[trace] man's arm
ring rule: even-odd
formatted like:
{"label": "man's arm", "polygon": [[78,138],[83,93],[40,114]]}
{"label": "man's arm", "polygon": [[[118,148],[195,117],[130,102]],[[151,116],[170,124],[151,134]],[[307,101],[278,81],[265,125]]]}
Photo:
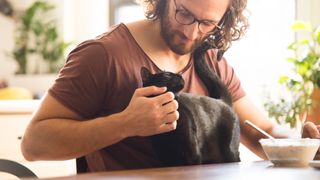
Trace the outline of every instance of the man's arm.
{"label": "man's arm", "polygon": [[254,129],[244,123],[245,120],[248,120],[267,132],[272,134],[272,132],[274,125],[263,113],[259,111],[257,107],[251,102],[249,98],[245,96],[233,103],[234,107],[240,121],[241,137],[241,143],[243,144],[249,149],[257,155],[263,159],[267,159],[266,155],[264,153],[260,144],[259,143],[259,139],[264,138],[266,138]]}
{"label": "man's arm", "polygon": [[[164,88],[149,87],[136,90],[127,108],[122,112],[105,117],[101,117],[94,119],[80,121],[81,117],[61,104],[53,97],[49,94],[46,94],[40,107],[34,115],[24,135],[21,146],[22,153],[27,160],[63,160],[75,158],[82,156],[91,152],[116,143],[127,137],[134,136],[146,136],[170,131],[176,128],[176,121],[179,115],[177,111],[178,106],[173,94],[168,92],[164,93],[167,90]],[[148,96],[162,94],[152,98],[147,98]]]}

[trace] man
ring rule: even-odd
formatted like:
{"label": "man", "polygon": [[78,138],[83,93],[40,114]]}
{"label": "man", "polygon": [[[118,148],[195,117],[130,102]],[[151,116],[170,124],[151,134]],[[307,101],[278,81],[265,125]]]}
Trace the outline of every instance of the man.
{"label": "man", "polygon": [[[69,54],[67,63],[60,73],[59,77],[44,99],[39,109],[35,114],[24,136],[22,144],[22,152],[27,160],[62,160],[85,156],[89,171],[97,171],[154,167],[159,166],[159,160],[156,159],[151,146],[146,140],[146,136],[172,131],[176,128],[178,117],[178,104],[174,99],[174,95],[170,92],[166,92],[166,88],[150,87],[141,88],[140,66],[145,66],[153,72],[164,70],[179,73],[185,78],[185,86],[183,91],[198,94],[207,95],[207,91],[196,75],[193,64],[193,51],[200,46],[204,40],[210,40],[219,51],[212,49],[207,51],[206,56],[208,63],[226,85],[232,96],[235,110],[239,117],[241,125],[241,142],[261,157],[266,158],[258,142],[262,135],[243,124],[247,118],[266,131],[276,136],[273,132],[274,125],[261,113],[257,109],[245,95],[238,79],[224,58],[217,61],[233,40],[239,39],[246,28],[246,20],[242,14],[247,0],[143,0],[146,6],[149,19],[115,27],[109,32],[95,39],[84,42]],[[318,137],[319,133],[314,124],[308,124],[304,132],[306,136]]]}

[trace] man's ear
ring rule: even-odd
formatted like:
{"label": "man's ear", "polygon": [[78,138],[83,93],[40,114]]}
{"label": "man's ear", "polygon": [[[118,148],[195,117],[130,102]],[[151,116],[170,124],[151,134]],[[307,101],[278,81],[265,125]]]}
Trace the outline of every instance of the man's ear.
{"label": "man's ear", "polygon": [[147,80],[152,74],[146,67],[142,66],[141,69],[140,73],[141,72],[142,81],[144,82],[148,81]]}

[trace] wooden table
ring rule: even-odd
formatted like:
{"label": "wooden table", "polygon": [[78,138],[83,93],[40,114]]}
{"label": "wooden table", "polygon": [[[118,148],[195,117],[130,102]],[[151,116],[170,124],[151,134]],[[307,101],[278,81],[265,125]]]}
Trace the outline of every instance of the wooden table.
{"label": "wooden table", "polygon": [[138,179],[174,180],[204,180],[209,179],[218,180],[222,179],[233,180],[241,179],[246,180],[252,179],[257,180],[305,180],[320,180],[320,169],[317,169],[309,167],[304,168],[284,167],[275,167],[268,161],[260,161],[256,162],[230,163],[223,164],[205,165],[180,167],[149,169],[136,170],[118,171],[111,172],[91,173],[73,176],[56,178],[52,178],[52,180],[88,180],[86,179],[95,180],[115,180]]}

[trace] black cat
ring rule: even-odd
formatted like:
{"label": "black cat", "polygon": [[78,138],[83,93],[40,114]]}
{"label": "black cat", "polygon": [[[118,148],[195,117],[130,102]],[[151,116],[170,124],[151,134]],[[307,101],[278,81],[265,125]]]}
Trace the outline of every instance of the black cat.
{"label": "black cat", "polygon": [[181,75],[169,72],[162,72],[153,74],[145,67],[141,67],[141,74],[144,87],[154,85],[160,87],[166,86],[168,90],[174,93],[179,104],[179,109],[180,117],[175,131],[152,136],[151,135],[150,139],[163,166],[174,166],[216,163],[231,162],[236,162],[240,161],[239,155],[240,131],[239,122],[232,108],[232,100],[228,91],[216,74],[212,72],[203,57],[197,57],[195,64],[196,71],[199,76],[207,88],[209,92],[210,97],[178,92],[183,89],[184,81]]}

